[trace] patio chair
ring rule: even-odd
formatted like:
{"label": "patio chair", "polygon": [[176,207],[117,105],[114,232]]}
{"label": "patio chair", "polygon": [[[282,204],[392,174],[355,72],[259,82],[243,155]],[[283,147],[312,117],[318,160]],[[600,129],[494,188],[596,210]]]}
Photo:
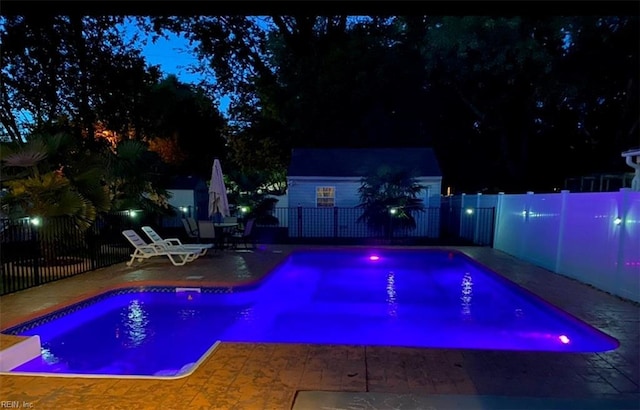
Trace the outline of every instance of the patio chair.
{"label": "patio chair", "polygon": [[223,250],[225,243],[225,236],[222,230],[216,227],[212,221],[204,220],[198,220],[198,226],[200,237],[200,239],[208,243],[214,244],[214,249],[219,250]]}
{"label": "patio chair", "polygon": [[237,248],[239,243],[242,242],[244,245],[245,249],[248,249],[248,244],[251,243],[253,249],[255,246],[255,242],[253,232],[253,227],[255,222],[255,218],[251,218],[246,221],[244,228],[244,230],[236,232],[230,235],[230,239],[234,248]]}
{"label": "patio chair", "polygon": [[199,254],[198,251],[190,251],[183,248],[173,247],[165,245],[149,244],[144,241],[134,230],[125,230],[121,232],[129,241],[134,246],[135,250],[133,254],[131,254],[131,260],[127,262],[127,266],[131,266],[136,258],[139,262],[145,259],[160,256],[165,256],[169,258],[173,265],[177,266],[181,266],[198,258]]}
{"label": "patio chair", "polygon": [[194,219],[189,217],[190,218],[182,218],[183,225],[187,234],[188,237],[194,239],[199,240],[199,233],[197,224]]}
{"label": "patio chair", "polygon": [[198,256],[202,256],[206,254],[208,250],[214,246],[211,244],[184,244],[177,238],[162,238],[152,227],[148,226],[143,226],[141,229],[154,244],[178,247],[191,251],[196,251],[199,253]]}

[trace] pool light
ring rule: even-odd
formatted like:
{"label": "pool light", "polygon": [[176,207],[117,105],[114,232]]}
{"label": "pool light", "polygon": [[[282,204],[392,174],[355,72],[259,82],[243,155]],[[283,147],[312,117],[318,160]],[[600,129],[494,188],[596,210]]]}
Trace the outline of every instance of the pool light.
{"label": "pool light", "polygon": [[620,217],[616,217],[613,222],[616,225],[620,225],[622,222],[622,218]]}
{"label": "pool light", "polygon": [[570,339],[565,335],[561,335],[560,334],[559,339],[563,344],[568,344],[570,343]]}
{"label": "pool light", "polygon": [[369,258],[369,260],[373,261],[377,261],[381,258],[379,256],[375,255],[371,255]]}

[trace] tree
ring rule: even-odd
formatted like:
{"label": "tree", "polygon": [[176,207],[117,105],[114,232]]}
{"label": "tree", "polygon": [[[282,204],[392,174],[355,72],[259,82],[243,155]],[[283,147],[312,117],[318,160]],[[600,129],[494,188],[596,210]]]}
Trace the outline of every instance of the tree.
{"label": "tree", "polygon": [[[419,54],[402,42],[402,36],[392,24],[393,20],[370,19],[341,16],[318,18],[311,22],[298,18],[286,18],[281,31],[271,34],[269,45],[273,55],[271,59],[277,67],[278,95],[269,95],[279,106],[269,111],[278,115],[277,119],[290,127],[296,147],[359,147],[416,146],[428,144],[420,120],[423,71]],[[310,28],[309,32],[301,34],[302,28]]]}
{"label": "tree", "polygon": [[106,188],[102,180],[103,164],[99,157],[89,152],[79,149],[79,145],[74,143],[73,137],[63,134],[34,136],[27,144],[6,143],[2,144],[2,166],[3,170],[2,183],[8,188],[8,193],[3,199],[3,211],[8,215],[14,217],[36,217],[45,218],[63,216],[70,217],[75,225],[82,230],[88,228],[94,221],[98,212],[109,210],[110,205]]}
{"label": "tree", "polygon": [[360,198],[359,208],[363,209],[362,215],[358,218],[358,222],[362,222],[377,232],[381,232],[386,237],[390,237],[395,229],[416,228],[414,213],[424,211],[423,200],[417,197],[424,189],[409,172],[403,170],[391,169],[387,167],[382,167],[374,173],[362,178],[358,191]]}
{"label": "tree", "polygon": [[[317,17],[311,16],[273,16],[265,17],[238,16],[174,17],[154,18],[154,27],[160,35],[165,28],[184,35],[193,42],[204,64],[198,69],[212,74],[216,81],[209,85],[217,92],[233,92],[233,98],[229,112],[231,129],[228,140],[231,158],[246,173],[258,171],[269,176],[283,176],[292,147],[319,146],[369,146],[428,145],[419,115],[422,71],[416,47],[396,47],[402,34],[385,19],[338,16]],[[266,186],[277,181],[269,177]]]}
{"label": "tree", "polygon": [[34,223],[38,223],[38,231],[42,262],[51,265],[63,263],[59,256],[68,241],[59,241],[60,236],[72,231],[83,232],[93,224],[99,212],[108,211],[110,203],[106,187],[102,178],[104,171],[99,156],[81,148],[69,135],[63,134],[34,136],[25,144],[3,143],[1,147],[2,183],[7,192],[2,199],[2,213],[11,218],[29,217]]}
{"label": "tree", "polygon": [[[445,174],[462,190],[550,190],[571,173],[604,170],[603,162],[619,161],[619,147],[637,138],[638,104],[637,84],[638,58],[637,17],[531,17],[444,16],[417,23],[427,25],[421,50],[429,73],[426,84],[433,105],[438,104],[440,108],[431,118],[434,124],[438,124],[437,133],[451,138],[436,140],[436,151],[440,153]],[[546,175],[555,175],[554,179],[540,178],[543,169]]]}
{"label": "tree", "polygon": [[26,16],[10,16],[2,18],[3,29],[0,35],[2,46],[0,51],[3,63],[0,81],[0,132],[3,138],[22,144],[30,133],[38,132],[65,117],[73,127],[73,134],[93,137],[95,123],[99,119],[120,133],[131,125],[138,125],[133,114],[140,105],[145,88],[159,76],[157,70],[147,71],[145,61],[118,28],[124,18],[115,16],[83,17],[76,15],[48,15],[36,16],[30,14]]}
{"label": "tree", "polygon": [[174,173],[184,175],[197,175],[207,179],[210,175],[213,157],[225,158],[226,154],[226,122],[214,102],[200,89],[181,82],[174,76],[170,75],[152,87],[145,104],[146,110],[143,117],[152,120],[146,128],[144,140],[148,142],[152,150],[158,152],[164,161],[170,165]]}
{"label": "tree", "polygon": [[153,215],[157,214],[170,213],[168,202],[168,193],[164,187],[168,186],[168,182],[171,175],[167,170],[166,166],[160,159],[157,153],[150,151],[144,142],[135,140],[125,140],[118,143],[114,153],[108,156],[106,167],[106,177],[112,203],[112,210],[118,211],[127,210],[141,210]]}
{"label": "tree", "polygon": [[563,19],[562,31],[565,41],[558,50],[554,70],[555,83],[545,102],[545,113],[552,110],[559,123],[545,124],[553,138],[566,141],[563,148],[564,161],[568,166],[564,173],[571,176],[596,172],[628,172],[620,156],[621,152],[640,145],[639,126],[640,117],[638,75],[640,70],[638,52],[640,48],[638,16],[582,16]]}

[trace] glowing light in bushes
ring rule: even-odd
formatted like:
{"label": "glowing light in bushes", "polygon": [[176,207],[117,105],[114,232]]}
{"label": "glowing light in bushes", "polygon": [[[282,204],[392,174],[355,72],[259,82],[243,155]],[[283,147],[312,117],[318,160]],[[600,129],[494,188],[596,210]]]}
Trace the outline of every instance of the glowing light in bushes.
{"label": "glowing light in bushes", "polygon": [[561,335],[560,334],[559,339],[563,344],[568,344],[570,343],[570,339],[565,335]]}
{"label": "glowing light in bushes", "polygon": [[391,215],[395,215],[397,213],[397,209],[395,208],[391,208],[389,211],[389,212]]}
{"label": "glowing light in bushes", "polygon": [[41,218],[37,217],[34,217],[30,219],[30,223],[35,226],[40,226],[42,221]]}
{"label": "glowing light in bushes", "polygon": [[371,255],[369,258],[370,261],[377,261],[381,258],[379,256],[375,255]]}

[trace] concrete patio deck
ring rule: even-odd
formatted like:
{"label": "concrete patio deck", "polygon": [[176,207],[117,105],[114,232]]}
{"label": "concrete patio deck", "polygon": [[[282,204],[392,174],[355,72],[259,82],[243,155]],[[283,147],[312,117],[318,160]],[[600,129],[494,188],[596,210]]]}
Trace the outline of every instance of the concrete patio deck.
{"label": "concrete patio deck", "polygon": [[[352,346],[311,345],[305,344],[221,343],[191,375],[173,380],[23,376],[4,374],[0,376],[0,407],[4,401],[18,402],[23,409],[29,405],[35,409],[292,409],[298,392],[352,392],[378,394],[449,397],[453,398],[498,396],[512,399],[518,397],[559,399],[554,403],[567,403],[563,399],[588,400],[623,399],[640,407],[640,306],[522,261],[490,248],[463,247],[456,248],[492,269],[619,340],[620,348],[609,352],[586,354]],[[218,286],[253,281],[270,271],[296,247],[269,245],[260,247],[254,252],[219,252],[182,267],[175,267],[166,259],[149,260],[128,268],[124,263],[12,294],[0,297],[0,330],[112,288],[145,285]],[[319,404],[321,408],[343,408],[334,403],[306,401],[305,407]],[[2,349],[14,342],[10,337],[1,337]],[[358,408],[396,408],[387,403],[376,407],[366,407],[362,402]],[[303,402],[298,401],[295,408],[302,409]],[[438,409],[450,408],[439,404]]]}

